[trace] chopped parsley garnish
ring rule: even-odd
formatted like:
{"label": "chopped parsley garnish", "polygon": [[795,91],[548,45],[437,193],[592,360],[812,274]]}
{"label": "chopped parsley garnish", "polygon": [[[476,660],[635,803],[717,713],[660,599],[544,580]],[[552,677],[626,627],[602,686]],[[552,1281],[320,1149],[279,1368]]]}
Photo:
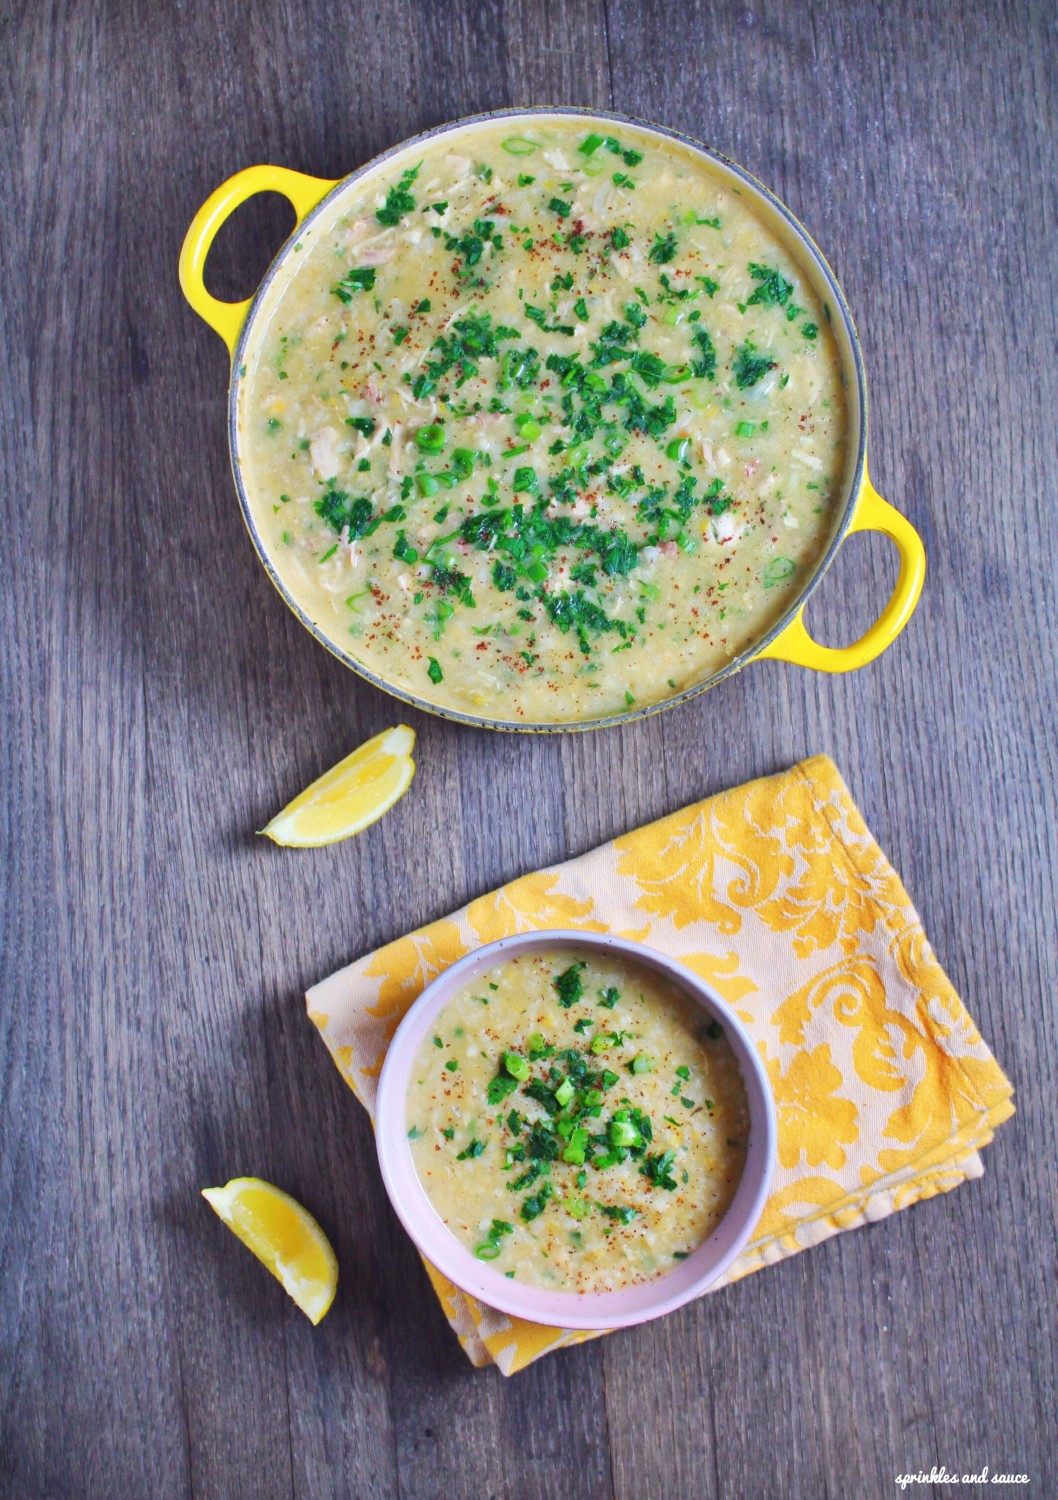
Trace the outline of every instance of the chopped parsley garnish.
{"label": "chopped parsley garnish", "polygon": [[776,362],[756,352],[754,346],[748,342],[739,346],[731,367],[738,389],[746,389],[755,385],[772,369],[776,367]]}
{"label": "chopped parsley garnish", "polygon": [[376,215],[377,221],[387,227],[397,226],[403,216],[415,209],[415,201],[409,190],[417,177],[421,163],[404,172],[396,185],[390,187],[383,207],[377,210]]}
{"label": "chopped parsley garnish", "polygon": [[778,270],[755,263],[750,263],[748,268],[751,276],[759,284],[748,298],[746,305],[758,305],[767,306],[776,305],[785,306],[794,290],[793,284],[785,279]]}
{"label": "chopped parsley garnish", "polygon": [[382,523],[404,520],[407,514],[399,504],[380,514],[374,511],[370,500],[365,497],[354,497],[332,485],[315,504],[315,512],[337,532],[347,532],[349,540],[355,540],[372,535]]}
{"label": "chopped parsley garnish", "polygon": [[691,361],[691,370],[696,378],[716,379],[716,350],[708,331],[699,324],[692,331],[691,338],[697,352]]}
{"label": "chopped parsley garnish", "polygon": [[477,1139],[473,1138],[464,1150],[457,1154],[457,1161],[479,1158],[485,1150],[485,1144]]}
{"label": "chopped parsley garnish", "polygon": [[519,1211],[521,1219],[526,1222],[530,1222],[539,1216],[543,1211],[546,1204],[553,1196],[553,1190],[549,1181],[545,1181],[536,1194],[525,1199]]}
{"label": "chopped parsley garnish", "polygon": [[555,213],[560,218],[567,218],[571,210],[571,203],[556,196],[551,199],[548,205],[549,209]]}
{"label": "chopped parsley garnish", "polygon": [[374,287],[376,278],[376,267],[352,267],[331,290],[345,305],[351,302],[354,294],[370,290]]}
{"label": "chopped parsley garnish", "polygon": [[598,1204],[597,1207],[608,1217],[624,1225],[630,1225],[636,1217],[636,1210],[629,1206]]}
{"label": "chopped parsley garnish", "polygon": [[494,1106],[499,1104],[518,1087],[518,1082],[516,1078],[504,1073],[500,1073],[491,1080],[486,1091],[487,1102]]}
{"label": "chopped parsley garnish", "polygon": [[645,1157],[640,1169],[641,1174],[647,1177],[654,1186],[663,1188],[669,1191],[676,1191],[677,1183],[670,1170],[675,1160],[675,1150],[669,1149],[663,1153]]}
{"label": "chopped parsley garnish", "polygon": [[654,264],[670,264],[676,256],[678,245],[675,233],[671,230],[663,236],[659,233],[655,236],[655,241],[648,254],[648,260]]}
{"label": "chopped parsley garnish", "polygon": [[485,248],[491,244],[497,252],[502,246],[502,236],[490,219],[478,219],[473,221],[472,228],[461,236],[445,234],[445,244],[447,249],[454,251],[461,260],[463,272],[467,273],[481,261]]}
{"label": "chopped parsley garnish", "polygon": [[435,685],[440,683],[443,679],[443,671],[435,657],[428,657],[428,658],[428,675],[430,679]]}

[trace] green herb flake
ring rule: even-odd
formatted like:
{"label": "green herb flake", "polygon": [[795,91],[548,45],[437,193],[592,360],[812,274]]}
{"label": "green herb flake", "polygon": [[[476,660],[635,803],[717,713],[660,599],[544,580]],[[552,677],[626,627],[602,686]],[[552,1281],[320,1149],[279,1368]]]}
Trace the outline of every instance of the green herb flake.
{"label": "green herb flake", "polygon": [[355,293],[372,290],[376,279],[376,268],[363,266],[350,269],[331,290],[344,304],[350,304]]}
{"label": "green herb flake", "polygon": [[755,263],[750,263],[748,268],[751,276],[758,284],[745,305],[756,305],[767,306],[776,305],[785,306],[793,292],[793,284],[785,279],[778,270]]}
{"label": "green herb flake", "polygon": [[377,210],[376,215],[378,222],[387,227],[394,227],[399,223],[402,217],[415,208],[415,201],[409,190],[417,177],[422,162],[405,171],[396,185],[389,188],[383,207]]}
{"label": "green herb flake", "polygon": [[738,389],[746,389],[755,385],[772,369],[776,367],[776,362],[756,352],[752,343],[746,342],[738,347],[731,367]]}
{"label": "green herb flake", "polygon": [[558,997],[559,1006],[568,1009],[583,997],[583,982],[581,974],[586,966],[585,961],[578,961],[554,978],[552,983]]}
{"label": "green herb flake", "polygon": [[678,246],[675,232],[670,231],[663,236],[659,232],[656,236],[654,244],[648,254],[648,260],[654,264],[670,264],[676,256]]}

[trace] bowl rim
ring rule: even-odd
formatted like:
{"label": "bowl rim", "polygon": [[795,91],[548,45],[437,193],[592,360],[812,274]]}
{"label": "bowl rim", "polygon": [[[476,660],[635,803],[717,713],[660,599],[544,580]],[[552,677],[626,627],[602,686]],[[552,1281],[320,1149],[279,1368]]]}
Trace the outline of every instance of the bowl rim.
{"label": "bowl rim", "polygon": [[[578,106],[546,105],[485,111],[440,123],[392,145],[335,182],[297,224],[278,250],[250,300],[232,355],[228,402],[229,461],[245,525],[263,568],[289,609],[317,641],[348,668],[380,690],[418,710],[449,721],[500,732],[545,734],[578,732],[615,727],[644,719],[689,701],[753,663],[788,628],[825,576],[850,528],[866,477],[868,415],[866,377],[861,346],[852,315],[836,276],[816,242],[790,208],[762,182],[729,157],[684,132],[625,113]],[[466,712],[430,701],[377,672],[331,638],[296,600],[274,563],[255,520],[244,481],[239,446],[239,399],[246,368],[245,355],[267,295],[305,234],[353,186],[388,161],[443,136],[488,123],[551,117],[570,118],[629,126],[681,144],[731,175],[779,216],[821,277],[834,303],[823,302],[828,316],[833,314],[848,346],[839,345],[850,408],[849,436],[853,462],[847,464],[847,488],[843,514],[813,572],[776,621],[738,655],[708,677],[656,702],[586,719],[526,722]]]}
{"label": "bowl rim", "polygon": [[[393,1209],[424,1259],[465,1293],[507,1316],[558,1328],[607,1331],[659,1318],[701,1295],[716,1283],[745,1247],[761,1217],[771,1185],[776,1155],[777,1123],[773,1093],[761,1055],[740,1018],[709,983],[675,959],[647,945],[609,934],[562,928],[544,928],[499,939],[476,948],[437,975],[407,1011],[390,1042],[379,1080],[374,1117],[376,1148],[383,1181]],[[649,1281],[613,1291],[597,1293],[551,1292],[511,1280],[466,1249],[440,1220],[417,1176],[406,1129],[407,1084],[419,1045],[435,1017],[465,980],[488,969],[502,957],[534,948],[586,947],[618,954],[662,974],[723,1025],[739,1064],[749,1105],[750,1137],[744,1169],[731,1203],[707,1239],[673,1269]]]}

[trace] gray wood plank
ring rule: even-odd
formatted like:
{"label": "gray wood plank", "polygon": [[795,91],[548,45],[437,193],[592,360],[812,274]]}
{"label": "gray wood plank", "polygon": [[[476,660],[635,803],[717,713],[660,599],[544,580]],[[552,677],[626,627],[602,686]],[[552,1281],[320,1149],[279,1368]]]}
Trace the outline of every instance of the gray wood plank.
{"label": "gray wood plank", "polygon": [[[615,3],[609,8],[614,97],[636,112],[673,121],[739,159],[793,205],[834,263],[861,327],[872,399],[872,468],[878,487],[912,518],[926,540],[930,569],[922,606],[896,650],[853,678],[807,680],[795,668],[761,666],[725,688],[722,783],[821,748],[834,754],[882,843],[904,875],[941,957],[1019,1089],[1019,1115],[988,1154],[984,1181],[874,1229],[828,1245],[682,1314],[695,1374],[645,1403],[634,1365],[616,1345],[607,1348],[607,1396],[618,1493],[651,1488],[656,1451],[648,1432],[674,1405],[681,1418],[666,1437],[673,1473],[717,1495],[775,1494],[888,1494],[894,1473],[988,1451],[993,1469],[1018,1467],[1044,1478],[1057,1436],[1039,1392],[1054,1392],[1054,1353],[1043,1350],[1034,1309],[1054,1266],[1054,1195],[1041,1182],[1055,1151],[1053,1116],[1045,1101],[1054,1083],[1054,740],[1053,556],[1035,543],[1053,506],[1054,451],[1043,452],[1054,344],[1053,183],[1037,176],[1046,120],[1054,117],[1054,30],[1042,13],[925,12],[915,7],[854,7],[818,12],[774,5],[661,8]],[[809,617],[824,640],[852,639],[895,572],[881,543],[846,546]],[[639,65],[652,33],[664,23],[674,55],[700,50],[706,72],[659,75]],[[671,749],[689,764],[702,743],[696,709],[672,716]],[[1024,88],[996,88],[1006,48],[1025,58]],[[1014,1223],[1046,1248],[1037,1266],[1025,1264]],[[1016,1363],[1009,1357],[1012,1323],[1034,1352]],[[1040,312],[1030,329],[1011,315],[1027,305]],[[749,1331],[777,1333],[754,1352]]]}
{"label": "gray wood plank", "polygon": [[[1027,1470],[1045,1494],[1058,1444],[1053,1294],[1058,1226],[1055,1174],[1055,582],[1058,51],[1053,8],[1031,3],[943,7],[615,0],[407,0],[230,9],[213,0],[101,9],[73,1],[9,9],[0,25],[0,130],[3,507],[0,604],[0,1493],[12,1495],[542,1497],[889,1495],[896,1472],[943,1461]],[[684,128],[735,156],[792,204],[831,258],[858,318],[871,382],[874,478],[923,532],[931,565],[923,604],[899,646],[863,674],[829,680],[766,663],[682,709],[620,732],[541,739],[493,737],[408,713],[343,670],[300,629],[264,580],[238,517],[224,446],[225,351],[182,303],[174,264],[189,217],[220,179],[258,159],[333,177],[408,134],[461,113],[526,101],[610,106]],[[813,1251],[665,1320],[544,1360],[511,1381],[467,1366],[382,1192],[367,1123],[304,1016],[302,990],[335,966],[515,874],[564,857],[687,802],[822,749],[832,753],[918,904],[940,957],[1018,1088],[1019,1113],[990,1150],[982,1182]],[[420,733],[413,794],[355,842],[300,856],[253,837],[270,812],[352,745],[402,717]],[[342,1266],[338,1301],[315,1331],[212,1217],[197,1190],[245,1171],[272,1178],[307,1203],[333,1238]],[[860,538],[844,549],[810,616],[824,639],[849,638],[870,619],[895,570],[884,542]],[[286,229],[290,210],[277,198],[244,208],[217,243],[209,282],[228,298],[249,293]]]}

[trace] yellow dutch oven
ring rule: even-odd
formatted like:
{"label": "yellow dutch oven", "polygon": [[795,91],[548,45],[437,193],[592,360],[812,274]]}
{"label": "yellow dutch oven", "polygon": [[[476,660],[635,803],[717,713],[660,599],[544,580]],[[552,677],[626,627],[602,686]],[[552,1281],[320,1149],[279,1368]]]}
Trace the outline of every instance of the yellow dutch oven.
{"label": "yellow dutch oven", "polygon": [[[609,726],[640,718],[689,699],[756,660],[773,659],[836,674],[863,667],[887,649],[909,621],[924,585],[925,557],[922,541],[907,519],[878,494],[868,478],[866,387],[862,353],[850,312],[834,275],[817,246],[788,208],[740,166],[683,134],[612,112],[540,108],[479,115],[446,124],[398,145],[340,180],[324,180],[270,164],[246,168],[223,183],[198,211],[186,235],[179,262],[180,284],[190,305],[224,341],[233,360],[229,391],[229,444],[233,474],[247,528],[269,576],[294,614],[335,656],[374,685],[423,710],[478,727],[545,732]],[[577,722],[525,724],[454,711],[422,699],[377,674],[322,632],[291,596],[257,529],[247,495],[240,457],[240,393],[243,377],[256,358],[259,325],[262,333],[268,318],[257,316],[286,282],[299,237],[317,216],[341,211],[338,201],[358,191],[364,177],[383,167],[398,170],[428,142],[482,123],[503,119],[526,126],[541,116],[575,117],[587,123],[625,124],[683,144],[705,158],[734,191],[750,198],[769,226],[794,244],[799,262],[829,310],[842,359],[848,399],[851,460],[837,526],[823,557],[790,608],[747,650],[707,678],[646,707]],[[855,531],[879,531],[892,539],[901,557],[897,584],[879,617],[860,639],[845,647],[825,647],[810,636],[803,620],[805,606],[845,537]],[[202,275],[210,248],[221,226],[239,206],[258,193],[272,191],[286,196],[298,220],[254,296],[236,304],[220,301],[207,292]]]}

